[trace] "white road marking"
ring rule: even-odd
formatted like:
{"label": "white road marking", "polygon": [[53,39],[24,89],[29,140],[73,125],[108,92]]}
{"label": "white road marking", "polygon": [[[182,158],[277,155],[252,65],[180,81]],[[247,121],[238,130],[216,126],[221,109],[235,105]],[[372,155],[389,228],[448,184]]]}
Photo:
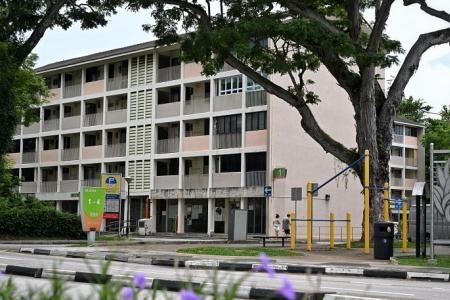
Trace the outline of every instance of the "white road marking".
{"label": "white road marking", "polygon": [[410,296],[412,297],[416,295],[414,294],[402,293],[394,292],[390,292],[378,291],[363,289],[351,289],[347,288],[329,287],[323,286],[320,288],[325,288],[337,290],[341,290],[358,292],[373,293],[382,294],[397,295],[406,296]]}

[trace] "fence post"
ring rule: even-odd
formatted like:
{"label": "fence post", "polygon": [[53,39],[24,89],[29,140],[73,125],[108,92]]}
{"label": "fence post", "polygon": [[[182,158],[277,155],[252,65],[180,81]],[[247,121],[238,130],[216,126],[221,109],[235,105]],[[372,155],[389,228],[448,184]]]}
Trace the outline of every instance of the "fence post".
{"label": "fence post", "polygon": [[369,176],[369,150],[366,149],[364,153],[364,252],[365,254],[369,254],[369,237],[370,239],[369,230],[369,221],[370,223],[369,216],[370,211],[369,198],[369,187],[370,183]]}
{"label": "fence post", "polygon": [[330,212],[330,249],[333,249],[334,247],[334,213]]}
{"label": "fence post", "polygon": [[350,236],[351,224],[351,214],[347,212],[346,215],[346,221],[347,219],[346,226],[346,247],[347,249],[351,249],[351,240]]}
{"label": "fence post", "polygon": [[307,251],[311,251],[312,249],[312,183],[310,180],[307,184],[307,247]]}
{"label": "fence post", "polygon": [[408,237],[407,230],[407,215],[408,203],[406,198],[403,199],[402,216],[402,253],[406,253],[407,249],[407,235]]}
{"label": "fence post", "polygon": [[291,250],[295,250],[296,246],[296,217],[295,212],[291,212],[291,216],[290,241],[290,246]]}
{"label": "fence post", "polygon": [[390,206],[389,201],[389,186],[388,182],[385,182],[384,185],[384,221],[389,221],[389,210]]}

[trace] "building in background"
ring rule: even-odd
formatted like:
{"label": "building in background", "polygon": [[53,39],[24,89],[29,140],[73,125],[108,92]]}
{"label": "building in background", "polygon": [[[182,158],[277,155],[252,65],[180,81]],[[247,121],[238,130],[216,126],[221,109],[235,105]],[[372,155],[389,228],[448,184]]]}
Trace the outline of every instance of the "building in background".
{"label": "building in background", "polygon": [[[291,187],[302,187],[305,195],[307,181],[324,182],[345,166],[327,153],[301,129],[299,113],[283,101],[265,92],[260,86],[227,65],[214,77],[201,76],[201,66],[195,63],[181,63],[178,46],[156,47],[154,41],[45,65],[37,70],[46,80],[52,94],[50,101],[35,110],[41,122],[19,127],[14,138],[15,146],[10,156],[14,162],[13,172],[23,178],[20,193],[34,194],[43,201],[55,201],[57,209],[76,213],[79,209],[77,194],[81,186],[100,186],[101,173],[117,173],[131,177],[131,217],[133,221],[143,217],[152,217],[152,231],[172,233],[227,233],[229,210],[242,207],[248,210],[248,233],[271,233],[272,221],[276,213],[283,215],[294,210],[295,202],[291,201]],[[352,105],[347,96],[325,69],[309,75],[316,83],[312,88],[322,99],[320,105],[311,108],[319,123],[326,132],[348,147],[356,147]],[[314,217],[326,218],[332,210],[338,219],[344,218],[346,211],[352,214],[356,237],[361,224],[363,201],[359,180],[350,173],[323,188],[314,202]],[[392,188],[393,196],[399,189],[407,195],[412,178],[421,174],[423,150],[408,128],[421,128],[401,121],[395,128],[397,134],[401,128],[402,143],[397,145],[397,135],[393,143],[392,173],[402,180],[401,185]],[[283,86],[290,86],[286,76],[272,75],[270,79]],[[297,216],[306,218],[305,200],[297,202]],[[272,196],[264,197],[264,186],[272,186]],[[299,236],[304,234],[304,224],[299,224]],[[122,187],[124,199],[126,186],[123,181]],[[330,194],[330,200],[325,200],[325,194]],[[411,166],[414,157],[417,165]]]}

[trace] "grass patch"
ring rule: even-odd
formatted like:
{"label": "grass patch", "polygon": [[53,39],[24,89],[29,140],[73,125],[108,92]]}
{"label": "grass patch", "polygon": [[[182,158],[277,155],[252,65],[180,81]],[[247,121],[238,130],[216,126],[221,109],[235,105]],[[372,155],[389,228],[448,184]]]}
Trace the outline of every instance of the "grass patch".
{"label": "grass patch", "polygon": [[125,240],[128,238],[124,237],[120,237],[116,235],[101,235],[96,237],[96,241],[116,241]]}
{"label": "grass patch", "polygon": [[402,256],[400,257],[396,257],[397,262],[398,260],[399,265],[419,266],[430,267],[441,267],[450,268],[450,256],[440,256],[436,257],[436,262],[430,262],[428,258],[418,258],[411,256]]}
{"label": "grass patch", "polygon": [[182,248],[176,251],[180,253],[195,254],[209,255],[230,256],[259,256],[260,253],[263,252],[268,256],[300,256],[304,255],[300,252],[283,249],[278,248],[274,248],[266,247],[268,248],[258,247],[224,247],[207,246],[203,247],[196,247]]}
{"label": "grass patch", "polygon": [[[356,241],[351,243],[352,248],[364,248],[364,241]],[[402,248],[402,241],[395,240],[394,243],[394,248]],[[412,242],[408,242],[407,244],[407,248],[415,248],[416,244]],[[335,247],[342,247],[340,248],[346,247],[346,246],[345,242],[344,244],[335,244]],[[373,248],[373,241],[370,241],[369,247],[372,248]]]}

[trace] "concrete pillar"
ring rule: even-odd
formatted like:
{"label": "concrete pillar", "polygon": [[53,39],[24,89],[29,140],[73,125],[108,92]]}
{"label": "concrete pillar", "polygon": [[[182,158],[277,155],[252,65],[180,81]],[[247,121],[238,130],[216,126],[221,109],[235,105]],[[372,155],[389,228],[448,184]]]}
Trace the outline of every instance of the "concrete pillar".
{"label": "concrete pillar", "polygon": [[229,204],[230,199],[225,199],[224,201],[225,205],[224,218],[224,232],[225,234],[228,233],[228,223],[230,211],[230,202]]}
{"label": "concrete pillar", "polygon": [[151,232],[154,233],[156,232],[156,207],[157,203],[155,202],[158,200],[154,199],[150,199],[150,209],[151,227]]}
{"label": "concrete pillar", "polygon": [[214,221],[215,213],[215,199],[213,198],[209,198],[208,201],[208,219],[207,234],[210,236],[214,233],[215,229],[215,219]]}
{"label": "concrete pillar", "polygon": [[185,199],[181,198],[179,199],[178,200],[178,210],[177,214],[178,218],[178,224],[177,233],[184,233],[184,226],[185,208]]}
{"label": "concrete pillar", "polygon": [[246,198],[241,198],[240,201],[240,209],[247,209],[248,207],[248,199]]}
{"label": "concrete pillar", "polygon": [[62,211],[62,201],[56,201],[56,210],[58,211]]}

